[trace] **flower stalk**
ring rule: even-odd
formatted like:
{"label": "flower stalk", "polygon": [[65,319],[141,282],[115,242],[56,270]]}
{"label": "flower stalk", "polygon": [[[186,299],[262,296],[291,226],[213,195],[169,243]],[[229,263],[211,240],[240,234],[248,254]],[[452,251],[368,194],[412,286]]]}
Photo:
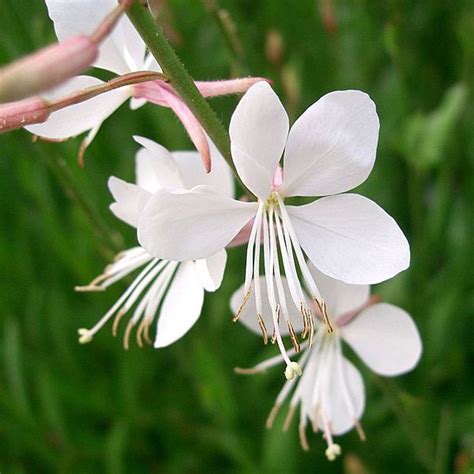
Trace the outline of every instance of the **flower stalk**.
{"label": "flower stalk", "polygon": [[170,84],[193,113],[225,159],[231,168],[235,171],[230,152],[230,140],[227,131],[210,106],[201,94],[190,76],[164,35],[160,27],[156,25],[148,10],[141,5],[140,1],[136,0],[127,11],[128,16],[150,51],[162,68],[164,73],[169,79]]}
{"label": "flower stalk", "polygon": [[167,78],[161,73],[146,71],[139,71],[122,75],[107,82],[98,85],[85,88],[52,100],[47,100],[40,97],[35,97],[5,104],[0,104],[0,134],[29,125],[45,122],[53,112],[85,101],[97,96],[115,89],[140,83],[158,80],[167,82]]}

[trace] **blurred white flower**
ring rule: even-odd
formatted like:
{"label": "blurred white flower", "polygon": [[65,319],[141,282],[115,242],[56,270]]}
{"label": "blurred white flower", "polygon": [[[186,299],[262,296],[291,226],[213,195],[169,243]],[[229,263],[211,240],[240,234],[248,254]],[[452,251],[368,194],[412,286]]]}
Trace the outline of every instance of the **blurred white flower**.
{"label": "blurred white flower", "polygon": [[[333,441],[333,435],[341,435],[356,427],[361,439],[366,440],[359,420],[363,414],[365,402],[364,385],[359,371],[342,355],[341,340],[345,341],[374,373],[386,376],[400,375],[414,368],[420,358],[422,346],[417,328],[411,317],[403,310],[391,304],[379,303],[377,297],[370,297],[370,288],[366,285],[351,285],[333,279],[321,273],[310,264],[310,271],[327,304],[327,309],[334,321],[334,331],[328,334],[322,321],[322,315],[315,310],[317,317],[314,344],[310,349],[306,344],[299,361],[299,366],[305,370],[297,384],[295,379],[287,381],[278,396],[267,421],[267,428],[271,427],[280,408],[293,390],[288,413],[283,429],[288,429],[296,409],[300,407],[299,433],[303,449],[308,449],[306,429],[309,422],[314,432],[321,430],[327,444],[326,455],[330,461],[340,454],[341,447]],[[283,356],[279,355],[263,362],[250,369],[235,369],[239,373],[257,373],[284,362]],[[255,321],[253,311],[247,307],[242,310],[240,321],[254,332],[259,333],[259,328]],[[242,286],[231,298],[231,310],[237,310],[245,290]],[[262,317],[265,322],[272,322],[271,307],[264,305]],[[290,303],[290,312],[297,315],[298,309]],[[281,334],[288,334],[287,328],[281,326]],[[283,279],[284,288],[288,292],[288,282]]]}
{"label": "blurred white flower", "polygon": [[[90,342],[95,334],[111,319],[115,317],[112,330],[115,336],[121,318],[134,307],[133,313],[124,333],[124,347],[128,349],[131,330],[137,325],[136,339],[139,346],[143,346],[143,339],[150,344],[149,328],[157,316],[157,326],[154,348],[167,346],[183,336],[196,322],[201,312],[205,290],[214,292],[221,284],[226,262],[226,252],[223,248],[208,258],[183,262],[167,261],[152,257],[142,247],[134,247],[119,254],[114,262],[105,268],[103,273],[86,286],[76,288],[80,291],[98,291],[103,290],[138,269],[142,270],[125,292],[92,329],[79,329],[80,343]],[[228,196],[233,196],[233,180],[229,167],[211,144],[214,163],[213,171],[207,175],[197,159],[198,152],[169,152],[162,146],[146,138],[134,137],[142,147],[136,155],[136,185],[111,177],[108,185],[116,201],[111,206],[112,212],[123,221],[135,227],[144,206],[153,193],[161,189],[189,189],[199,183],[211,185]]]}
{"label": "blurred white flower", "polygon": [[[76,136],[89,131],[81,146],[82,153],[92,141],[105,120],[126,101],[131,98],[130,107],[136,109],[148,101],[163,106],[171,108],[182,122],[195,146],[200,153],[207,171],[211,168],[211,157],[207,139],[203,129],[194,115],[169,84],[164,81],[158,80],[124,87],[108,92],[81,103],[54,112],[45,123],[26,126],[27,130],[36,135],[53,140],[61,140]],[[137,71],[150,71],[161,72],[161,69],[151,54],[146,54],[145,44],[127,17],[123,16],[118,22],[114,30],[99,46],[99,55],[93,66],[120,75]],[[80,34],[91,34],[106,15],[117,6],[116,0],[45,0],[50,17],[53,21],[56,34],[60,42]],[[262,78],[245,78],[223,81],[195,82],[198,88],[205,97],[211,97],[244,92],[253,84]],[[77,76],[45,94],[46,99],[57,98],[104,82],[92,76]]]}
{"label": "blurred white flower", "polygon": [[[278,321],[282,319],[289,331],[294,348],[299,351],[299,342],[294,328],[297,323],[288,308],[291,303],[299,310],[298,321],[303,321],[303,337],[309,336],[311,346],[314,330],[312,313],[316,304],[324,317],[328,332],[332,329],[321,294],[307,266],[303,251],[317,268],[329,276],[354,284],[378,283],[409,267],[409,248],[407,240],[394,220],[374,202],[357,194],[339,194],[361,184],[369,175],[375,160],[379,123],[374,104],[367,94],[357,91],[340,91],[327,94],[310,107],[289,130],[288,117],[280,101],[267,83],[260,82],[249,89],[236,108],[230,123],[231,149],[235,166],[244,184],[257,198],[257,202],[240,202],[207,186],[198,186],[188,191],[178,193],[165,190],[155,194],[148,202],[138,224],[139,241],[150,254],[157,257],[180,261],[204,258],[225,247],[244,226],[254,219],[247,250],[246,271],[243,297],[234,319],[238,318],[253,293],[253,309],[266,342],[269,323],[286,364],[285,374],[288,380],[301,373],[298,364],[290,360],[281,337]],[[302,206],[287,205],[283,200],[295,196],[320,196],[331,195]],[[265,323],[263,319],[263,306],[269,302],[273,318]],[[263,253],[265,288],[260,282],[261,253]],[[288,282],[288,295],[284,290],[282,279],[283,269]],[[310,294],[305,296],[300,279],[300,274]],[[283,170],[278,164],[285,148]]]}

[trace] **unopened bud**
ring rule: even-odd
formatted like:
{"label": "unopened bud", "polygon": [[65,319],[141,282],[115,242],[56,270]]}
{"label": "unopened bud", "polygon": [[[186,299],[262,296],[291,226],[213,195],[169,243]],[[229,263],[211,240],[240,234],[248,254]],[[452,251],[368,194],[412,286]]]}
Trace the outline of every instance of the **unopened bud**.
{"label": "unopened bud", "polygon": [[32,124],[45,122],[48,118],[50,114],[47,101],[39,97],[33,97],[23,100],[4,104],[0,104],[0,133],[4,133],[12,130]]}
{"label": "unopened bud", "polygon": [[71,77],[79,74],[90,67],[97,57],[98,53],[98,46],[89,36],[79,35],[68,39],[60,43],[51,45],[37,52],[16,61],[0,70],[0,102],[19,100],[35,95],[58,85]]}

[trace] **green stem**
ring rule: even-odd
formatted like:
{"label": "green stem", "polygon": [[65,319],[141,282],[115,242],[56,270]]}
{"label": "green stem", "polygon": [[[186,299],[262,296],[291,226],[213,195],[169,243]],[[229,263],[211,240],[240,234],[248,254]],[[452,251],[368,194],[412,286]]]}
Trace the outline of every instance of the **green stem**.
{"label": "green stem", "polygon": [[137,1],[128,9],[127,14],[134,26],[161,67],[164,73],[168,78],[170,83],[195,116],[234,172],[235,168],[231,156],[229,135],[221,122],[195,85],[192,79],[164,35],[161,28],[156,24],[147,10]]}
{"label": "green stem", "polygon": [[119,234],[112,233],[109,227],[83,192],[78,185],[65,161],[57,156],[53,150],[44,151],[49,145],[43,142],[39,148],[40,155],[46,162],[60,183],[66,195],[76,202],[85,215],[89,220],[98,237],[100,238],[109,254],[113,255],[123,248],[123,243]]}

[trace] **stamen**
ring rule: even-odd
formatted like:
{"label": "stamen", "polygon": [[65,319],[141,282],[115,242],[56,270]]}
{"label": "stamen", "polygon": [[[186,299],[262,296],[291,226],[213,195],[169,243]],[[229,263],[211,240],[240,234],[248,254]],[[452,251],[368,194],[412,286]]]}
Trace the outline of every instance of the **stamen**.
{"label": "stamen", "polygon": [[285,432],[287,432],[290,426],[294,416],[297,406],[298,405],[291,405],[291,403],[286,417],[284,423],[282,431]]}
{"label": "stamen", "polygon": [[270,430],[273,425],[274,421],[281,407],[281,404],[275,404],[272,408],[268,417],[266,421],[266,428]]}
{"label": "stamen", "polygon": [[312,417],[311,421],[312,427],[313,432],[316,433],[318,432],[318,425],[317,421],[319,414],[319,404],[316,403],[314,406],[313,411]]}
{"label": "stamen", "polygon": [[329,333],[333,333],[334,329],[329,318],[327,311],[327,306],[324,300],[323,299],[319,300],[315,298],[314,300],[322,316],[324,322],[326,326],[328,334]]}
{"label": "stamen", "polygon": [[113,322],[112,331],[113,336],[116,337],[119,324],[121,320],[125,314],[125,312],[126,311],[120,310],[115,317]]}
{"label": "stamen", "polygon": [[258,323],[259,326],[262,333],[263,339],[265,346],[268,342],[268,335],[264,320],[263,321],[262,315],[258,313],[257,315]]}
{"label": "stamen", "polygon": [[233,322],[237,322],[239,319],[245,306],[250,298],[252,289],[252,285],[250,285],[245,294],[242,302],[237,312],[234,316],[232,320]]}
{"label": "stamen", "polygon": [[288,328],[290,336],[290,339],[296,352],[300,352],[300,344],[299,344],[297,336],[291,322],[288,321]]}
{"label": "stamen", "polygon": [[124,349],[127,350],[129,349],[129,341],[130,333],[134,325],[134,320],[132,319],[130,319],[128,323],[124,334],[123,345]]}
{"label": "stamen", "polygon": [[299,427],[299,434],[300,442],[301,446],[304,451],[309,451],[309,446],[306,434],[306,422],[300,422]]}
{"label": "stamen", "polygon": [[365,442],[367,438],[360,422],[358,419],[356,419],[354,420],[356,429],[360,439],[363,442]]}
{"label": "stamen", "polygon": [[[234,368],[234,372],[241,374],[251,374],[264,373],[268,369],[273,367],[280,363],[284,362],[284,358],[280,353],[278,355],[264,361],[250,368],[242,368],[238,367]],[[306,352],[300,360],[301,365],[303,365],[307,357]],[[294,349],[288,350],[288,356],[291,357],[296,353]],[[308,344],[302,344],[302,349],[306,348]]]}

